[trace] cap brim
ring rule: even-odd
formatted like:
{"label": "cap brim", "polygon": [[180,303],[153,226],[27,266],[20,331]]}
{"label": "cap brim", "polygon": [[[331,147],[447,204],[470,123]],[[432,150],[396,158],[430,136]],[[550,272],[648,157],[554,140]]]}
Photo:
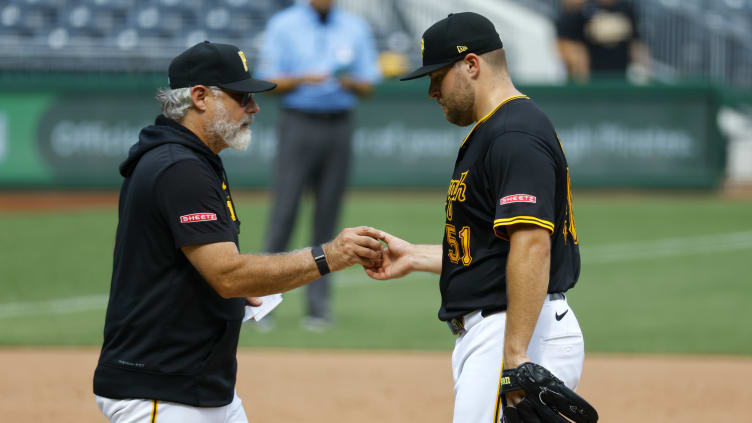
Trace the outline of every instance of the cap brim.
{"label": "cap brim", "polygon": [[244,80],[218,85],[221,88],[236,92],[251,93],[265,92],[273,89],[277,86],[276,84],[268,81],[251,78]]}
{"label": "cap brim", "polygon": [[432,72],[440,69],[450,65],[454,62],[452,61],[449,62],[423,66],[408,74],[400,78],[400,81],[405,81],[415,79],[426,75]]}

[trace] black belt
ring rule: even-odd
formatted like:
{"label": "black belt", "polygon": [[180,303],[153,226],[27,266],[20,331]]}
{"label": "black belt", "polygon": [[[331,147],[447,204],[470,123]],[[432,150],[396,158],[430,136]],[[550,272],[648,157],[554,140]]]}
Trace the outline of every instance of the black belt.
{"label": "black belt", "polygon": [[[452,334],[457,335],[461,334],[464,330],[464,319],[465,315],[450,319],[447,323],[449,327]],[[484,318],[494,314],[506,311],[506,306],[499,307],[487,308],[481,310],[481,316]],[[566,298],[564,293],[551,293],[547,295],[549,301],[562,300]]]}
{"label": "black belt", "polygon": [[311,118],[325,120],[337,120],[346,118],[350,116],[351,112],[349,109],[334,111],[323,112],[315,111],[310,111],[298,109],[285,108],[284,110],[290,113]]}

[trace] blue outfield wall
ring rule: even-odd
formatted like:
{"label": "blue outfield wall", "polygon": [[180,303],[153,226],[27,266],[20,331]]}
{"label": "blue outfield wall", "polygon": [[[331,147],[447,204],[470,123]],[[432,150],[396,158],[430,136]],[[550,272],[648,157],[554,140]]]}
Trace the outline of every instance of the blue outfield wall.
{"label": "blue outfield wall", "polygon": [[[624,84],[603,83],[584,86],[523,86],[520,90],[531,96],[553,120],[567,155],[575,187],[715,188],[721,183],[724,173],[726,148],[717,126],[720,93],[711,86],[655,86],[637,87]],[[99,188],[118,187],[121,181],[117,168],[142,127],[151,123],[159,110],[154,94],[157,88],[167,84],[160,75],[1,75],[0,80],[0,188]],[[459,145],[470,129],[453,126],[445,121],[439,106],[427,97],[427,79],[403,83],[388,80],[357,108],[351,184],[360,187],[442,187],[447,185]],[[276,149],[278,98],[272,94],[261,94],[256,97],[262,110],[253,123],[253,143],[246,152],[222,151],[233,186],[258,188],[269,186]]]}

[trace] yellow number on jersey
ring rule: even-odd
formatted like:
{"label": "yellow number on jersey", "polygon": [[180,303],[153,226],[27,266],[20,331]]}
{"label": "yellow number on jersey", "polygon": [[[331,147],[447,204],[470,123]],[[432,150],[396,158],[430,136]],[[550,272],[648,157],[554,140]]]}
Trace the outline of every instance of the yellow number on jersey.
{"label": "yellow number on jersey", "polygon": [[[449,245],[448,253],[448,257],[452,263],[458,264],[461,259],[463,266],[469,266],[472,261],[472,257],[470,253],[470,228],[467,226],[463,226],[458,234],[455,227],[453,224],[446,224],[445,228],[446,232],[446,238]],[[457,239],[457,234],[459,237],[459,243]]]}

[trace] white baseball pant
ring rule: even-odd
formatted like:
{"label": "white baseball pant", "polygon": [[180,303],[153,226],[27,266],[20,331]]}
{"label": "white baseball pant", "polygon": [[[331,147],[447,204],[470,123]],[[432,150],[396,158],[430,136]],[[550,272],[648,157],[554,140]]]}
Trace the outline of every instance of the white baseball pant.
{"label": "white baseball pant", "polygon": [[141,399],[113,399],[96,396],[96,401],[100,410],[111,423],[249,423],[240,399],[236,392],[230,404],[220,407],[198,407],[172,402]]}
{"label": "white baseball pant", "polygon": [[[464,330],[457,338],[452,356],[455,401],[453,423],[498,423],[502,414],[499,393],[503,354],[506,313],[502,312],[482,317],[480,310],[464,316]],[[528,348],[528,355],[532,361],[545,367],[572,389],[576,389],[581,376],[584,359],[584,343],[581,329],[575,316],[564,297],[552,300],[548,295],[544,303]]]}

